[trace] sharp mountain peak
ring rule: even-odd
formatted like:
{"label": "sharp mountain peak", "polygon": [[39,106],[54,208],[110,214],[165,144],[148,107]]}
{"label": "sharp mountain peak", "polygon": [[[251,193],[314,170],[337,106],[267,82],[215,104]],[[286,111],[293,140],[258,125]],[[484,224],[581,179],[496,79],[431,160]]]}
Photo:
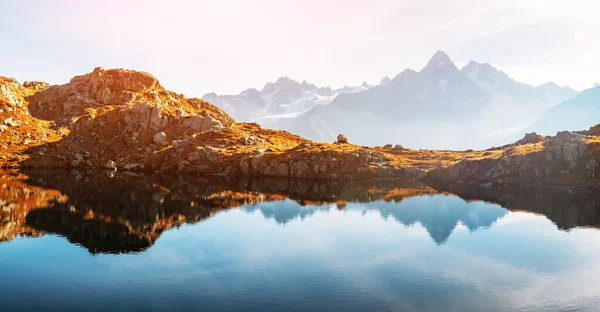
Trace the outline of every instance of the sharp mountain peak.
{"label": "sharp mountain peak", "polygon": [[437,71],[441,69],[452,68],[458,70],[450,58],[444,51],[438,50],[432,57],[428,62],[426,66],[422,70],[422,72],[433,72]]}

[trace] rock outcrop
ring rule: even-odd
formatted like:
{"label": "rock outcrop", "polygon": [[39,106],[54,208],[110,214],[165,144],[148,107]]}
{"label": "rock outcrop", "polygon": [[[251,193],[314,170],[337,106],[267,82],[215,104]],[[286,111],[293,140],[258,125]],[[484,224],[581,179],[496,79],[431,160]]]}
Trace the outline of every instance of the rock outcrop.
{"label": "rock outcrop", "polygon": [[600,177],[600,172],[598,164],[600,159],[600,143],[597,138],[581,134],[564,131],[542,142],[530,144],[520,144],[504,149],[500,157],[461,161],[454,165],[434,173],[436,177],[445,180],[470,180],[489,181],[501,183],[505,182],[574,185],[596,184]]}
{"label": "rock outcrop", "polygon": [[534,144],[541,142],[544,140],[544,137],[533,132],[534,133],[528,133],[520,140],[516,142],[515,141],[515,145]]}
{"label": "rock outcrop", "polygon": [[345,135],[341,134],[340,133],[337,137],[336,142],[334,143],[341,144],[347,144],[349,143],[347,137]]}

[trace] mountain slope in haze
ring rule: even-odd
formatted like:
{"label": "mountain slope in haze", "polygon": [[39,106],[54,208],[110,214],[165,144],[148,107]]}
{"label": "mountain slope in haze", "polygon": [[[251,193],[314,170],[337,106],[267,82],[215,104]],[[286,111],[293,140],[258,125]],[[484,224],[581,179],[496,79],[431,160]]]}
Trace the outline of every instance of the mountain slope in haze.
{"label": "mountain slope in haze", "polygon": [[565,101],[560,104],[553,107],[547,111],[534,123],[525,130],[525,132],[535,132],[544,135],[553,135],[564,129],[577,130],[583,130],[600,123],[600,86],[585,90],[572,99]]}
{"label": "mountain slope in haze", "polygon": [[492,101],[484,108],[479,117],[478,131],[501,138],[527,126],[537,119],[543,112],[567,99],[573,98],[578,92],[569,87],[560,87],[552,81],[536,87],[516,81],[503,72],[494,67],[488,63],[483,64],[471,61],[460,71],[476,83],[492,96]]}
{"label": "mountain slope in haze", "polygon": [[576,94],[571,88],[561,88],[552,83],[536,87],[517,82],[489,64],[470,63],[460,71],[444,52],[438,51],[421,71],[405,70],[393,79],[367,90],[351,94],[340,94],[327,106],[315,107],[305,114],[288,120],[263,124],[266,126],[289,131],[319,141],[332,141],[338,133],[343,133],[359,144],[372,145],[393,144],[397,143],[416,148],[456,149],[490,147],[506,133],[514,133],[531,123],[547,109]]}
{"label": "mountain slope in haze", "polygon": [[215,93],[208,93],[201,98],[223,109],[237,120],[244,121],[257,121],[261,119],[269,119],[288,118],[297,116],[316,106],[329,104],[337,95],[344,93],[351,93],[363,91],[373,87],[365,82],[361,85],[352,87],[348,86],[335,90],[329,87],[319,87],[306,81],[298,82],[287,77],[281,77],[275,83],[268,82],[261,91],[253,88],[248,89],[237,95],[218,95]]}
{"label": "mountain slope in haze", "polygon": [[[377,86],[363,92],[339,95],[330,105],[315,108],[296,120],[287,120],[281,123],[268,126],[285,130],[319,141],[330,141],[339,133],[343,133],[360,144],[371,145],[378,145],[399,143],[413,147],[449,148],[456,145],[467,134],[454,125],[466,119],[475,119],[484,105],[491,101],[491,96],[461,72],[444,52],[438,51],[420,72],[407,69],[383,86]],[[444,125],[445,130],[441,131],[437,128]]]}

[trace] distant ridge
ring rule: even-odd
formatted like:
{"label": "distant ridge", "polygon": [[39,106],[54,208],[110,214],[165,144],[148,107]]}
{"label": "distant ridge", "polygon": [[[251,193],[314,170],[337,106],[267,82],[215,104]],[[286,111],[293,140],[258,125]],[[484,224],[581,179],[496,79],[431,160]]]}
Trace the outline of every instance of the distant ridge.
{"label": "distant ridge", "polygon": [[[304,114],[282,121],[269,122],[263,121],[263,125],[300,134],[316,141],[332,141],[339,132],[349,134],[363,145],[379,145],[389,143],[400,143],[414,147],[459,149],[473,147],[485,148],[501,142],[533,122],[547,109],[578,94],[572,89],[567,87],[561,88],[552,82],[536,87],[518,82],[488,63],[470,62],[459,70],[445,52],[437,50],[420,72],[408,69],[403,71],[392,79],[385,77],[378,86],[359,92],[338,95],[329,105],[314,107]],[[361,128],[354,125],[366,125]]]}

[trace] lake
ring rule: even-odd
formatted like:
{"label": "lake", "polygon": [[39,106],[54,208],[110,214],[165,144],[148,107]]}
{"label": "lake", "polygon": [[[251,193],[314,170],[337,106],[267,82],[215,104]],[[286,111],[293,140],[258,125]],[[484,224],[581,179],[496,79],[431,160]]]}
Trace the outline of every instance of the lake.
{"label": "lake", "polygon": [[108,171],[40,171],[0,172],[0,311],[126,311],[137,310],[162,311],[189,310],[216,311],[598,311],[600,301],[600,195],[534,187],[487,188],[475,184],[425,185],[410,181],[327,181],[146,175]]}

